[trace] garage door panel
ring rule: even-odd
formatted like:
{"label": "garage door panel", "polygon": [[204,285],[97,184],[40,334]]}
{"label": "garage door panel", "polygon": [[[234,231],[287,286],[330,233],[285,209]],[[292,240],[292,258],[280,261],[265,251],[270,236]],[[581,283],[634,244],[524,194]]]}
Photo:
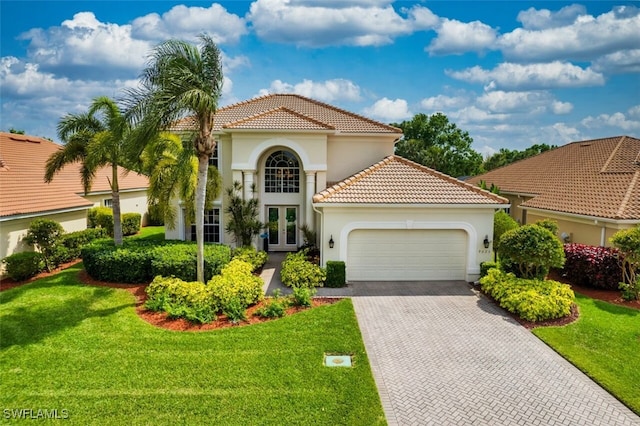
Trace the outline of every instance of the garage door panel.
{"label": "garage door panel", "polygon": [[349,280],[354,281],[362,280],[371,281],[406,280],[457,280],[464,279],[466,274],[466,256],[467,240],[466,233],[460,230],[355,230],[350,233],[348,243],[347,275]]}

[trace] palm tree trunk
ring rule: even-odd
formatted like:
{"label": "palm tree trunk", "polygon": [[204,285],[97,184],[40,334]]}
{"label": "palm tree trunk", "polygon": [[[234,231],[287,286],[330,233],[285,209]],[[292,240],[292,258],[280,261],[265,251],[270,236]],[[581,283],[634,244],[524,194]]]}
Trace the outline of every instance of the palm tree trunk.
{"label": "palm tree trunk", "polygon": [[123,237],[121,217],[121,211],[119,194],[118,175],[117,165],[112,165],[112,180],[111,184],[112,190],[112,205],[113,209],[114,229],[114,241],[116,246],[121,246],[123,243]]}
{"label": "palm tree trunk", "polygon": [[204,273],[204,211],[206,195],[206,188],[209,156],[205,153],[198,153],[198,167],[197,184],[195,198],[196,241],[197,245],[197,281],[204,283],[205,282]]}

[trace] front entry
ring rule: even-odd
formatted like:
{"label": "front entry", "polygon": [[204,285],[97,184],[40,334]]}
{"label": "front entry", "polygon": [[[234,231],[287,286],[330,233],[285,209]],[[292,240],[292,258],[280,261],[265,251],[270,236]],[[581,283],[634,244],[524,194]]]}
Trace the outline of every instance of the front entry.
{"label": "front entry", "polygon": [[298,206],[267,206],[268,232],[268,251],[295,251],[298,246]]}

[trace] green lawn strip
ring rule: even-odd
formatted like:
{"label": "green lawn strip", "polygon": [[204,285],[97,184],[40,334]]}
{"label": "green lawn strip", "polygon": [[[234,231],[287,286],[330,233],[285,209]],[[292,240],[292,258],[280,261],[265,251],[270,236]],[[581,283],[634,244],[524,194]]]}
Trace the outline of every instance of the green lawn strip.
{"label": "green lawn strip", "polygon": [[637,389],[640,379],[640,311],[589,298],[576,293],[576,302],[579,306],[580,316],[576,322],[563,327],[546,327],[533,329],[533,333],[592,378],[640,416],[640,394]]}
{"label": "green lawn strip", "polygon": [[[263,324],[205,332],[175,332],[156,328],[139,319],[135,313],[133,296],[124,290],[81,285],[76,278],[81,264],[53,276],[0,293],[0,406],[9,409],[67,409],[72,423],[79,424],[259,424],[386,424],[350,299]],[[354,368],[327,368],[322,365],[323,353],[354,353]]]}
{"label": "green lawn strip", "polygon": [[164,226],[148,226],[141,228],[139,233],[135,235],[125,238],[134,239],[142,239],[152,241],[163,241],[165,238],[165,231]]}

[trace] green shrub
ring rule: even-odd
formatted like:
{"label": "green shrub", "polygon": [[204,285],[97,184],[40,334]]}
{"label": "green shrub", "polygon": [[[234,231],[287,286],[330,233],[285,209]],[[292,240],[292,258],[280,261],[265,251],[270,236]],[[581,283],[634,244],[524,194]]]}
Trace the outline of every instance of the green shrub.
{"label": "green shrub", "polygon": [[619,231],[614,234],[610,240],[615,247],[621,252],[621,256],[622,280],[619,287],[625,300],[640,300],[640,294],[640,224],[636,227]]}
{"label": "green shrub", "polygon": [[58,266],[58,258],[62,251],[58,247],[61,243],[61,238],[64,233],[64,229],[58,222],[47,219],[36,219],[30,223],[26,236],[24,239],[26,243],[33,245],[42,255],[46,269],[50,271]]}
{"label": "green shrub", "polygon": [[519,225],[509,214],[502,210],[498,210],[494,216],[494,225],[493,248],[494,252],[498,252],[500,245],[501,238],[504,233],[508,231],[519,227]]}
{"label": "green shrub", "polygon": [[211,291],[205,284],[197,282],[186,282],[175,277],[166,278],[158,276],[153,281],[146,289],[148,298],[145,304],[145,308],[155,311],[166,311],[171,318],[184,318],[190,321],[201,323],[207,323],[216,319],[215,305],[213,301]]}
{"label": "green shrub", "polygon": [[346,283],[346,267],[344,261],[326,261],[326,280],[325,285],[332,288],[343,287]]}
{"label": "green shrub", "polygon": [[564,264],[565,260],[563,245],[560,240],[547,229],[534,224],[519,227],[506,232],[501,237],[499,252],[501,265],[505,271],[514,272],[518,277],[543,279],[548,273],[551,267],[561,268]]}
{"label": "green shrub", "polygon": [[538,226],[542,227],[548,230],[555,236],[557,236],[558,232],[558,222],[550,219],[541,219],[543,220],[536,221],[534,224]]}
{"label": "green shrub", "polygon": [[148,206],[147,222],[147,226],[164,226],[164,214],[161,207],[157,204],[152,204]]}
{"label": "green shrub", "polygon": [[9,277],[16,281],[21,281],[30,278],[34,276],[43,270],[45,266],[42,254],[35,252],[19,252],[6,257],[2,261],[6,266],[6,271]]}
{"label": "green shrub", "polygon": [[291,296],[291,303],[295,306],[310,307],[312,304],[312,297],[316,294],[317,290],[315,288],[301,287],[293,287],[293,292]]}
{"label": "green shrub", "polygon": [[568,285],[554,281],[516,278],[514,274],[504,272],[497,269],[491,269],[486,276],[480,280],[482,290],[488,294],[498,302],[500,306],[526,320],[536,322],[568,316],[571,312],[571,307],[574,301],[574,293]]}
{"label": "green shrub", "polygon": [[64,247],[68,249],[69,260],[72,260],[81,256],[81,247],[97,239],[103,238],[107,236],[105,230],[101,228],[96,228],[92,229],[90,228],[83,230],[64,234],[61,239],[61,242]]}
{"label": "green shrub", "polygon": [[114,224],[113,217],[113,212],[111,208],[105,207],[96,207],[89,209],[87,215],[87,228],[104,228],[108,236],[113,236],[113,228]]}
{"label": "green shrub", "polygon": [[486,262],[482,262],[480,265],[480,276],[481,278],[487,275],[490,269],[497,268],[499,268],[499,264],[496,262],[492,262],[488,261]]}
{"label": "green shrub", "polygon": [[262,267],[268,260],[268,254],[264,251],[258,251],[253,247],[250,246],[246,247],[239,247],[232,250],[231,255],[231,259],[238,259],[250,263],[253,267],[253,271],[255,271]]}
{"label": "green shrub", "polygon": [[295,253],[288,253],[282,265],[281,272],[282,283],[289,287],[305,287],[310,288],[323,286],[326,276],[326,271],[318,266],[306,260],[307,256],[306,249]]}
{"label": "green shrub", "polygon": [[[192,242],[160,241],[148,241],[137,239],[126,239],[122,247],[116,247],[112,240],[103,239],[95,241],[82,248],[81,253],[86,271],[92,278],[110,282],[133,283],[150,282],[156,275],[167,276],[173,276],[188,281],[196,281],[196,245]],[[222,267],[228,263],[230,258],[230,250],[228,246],[216,244],[205,244],[205,277],[209,278],[219,273]]]}
{"label": "green shrub", "polygon": [[247,306],[242,301],[240,297],[235,296],[223,302],[221,310],[223,314],[226,315],[228,320],[233,323],[237,323],[246,319],[246,310]]}
{"label": "green shrub", "polygon": [[264,293],[262,289],[264,283],[261,278],[252,274],[252,265],[246,262],[236,259],[234,259],[221,270],[220,274],[213,277],[207,284],[211,291],[218,310],[222,310],[226,306],[233,305],[236,297],[245,307],[256,303],[264,298]]}
{"label": "green shrub", "polygon": [[123,213],[122,216],[122,231],[124,236],[128,236],[137,234],[140,230],[141,224],[141,215],[138,213]]}
{"label": "green shrub", "polygon": [[286,302],[280,298],[280,291],[276,290],[273,297],[262,307],[255,312],[255,315],[265,318],[278,318],[283,317],[286,313]]}

